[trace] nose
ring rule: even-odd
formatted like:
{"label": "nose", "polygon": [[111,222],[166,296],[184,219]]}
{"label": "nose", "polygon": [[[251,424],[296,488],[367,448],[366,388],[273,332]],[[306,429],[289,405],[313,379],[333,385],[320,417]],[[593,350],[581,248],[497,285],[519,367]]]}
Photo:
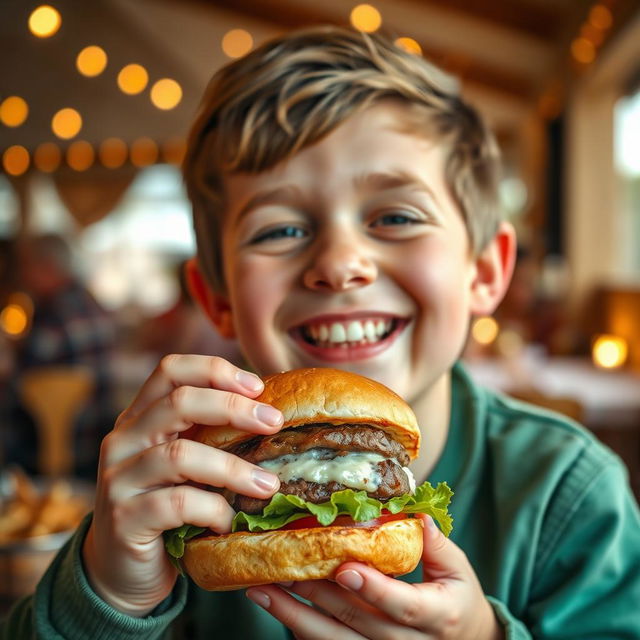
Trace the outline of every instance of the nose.
{"label": "nose", "polygon": [[365,286],[373,282],[377,278],[378,270],[376,263],[363,246],[359,246],[348,237],[328,240],[315,254],[312,262],[304,273],[304,283],[307,288],[319,291],[345,291]]}

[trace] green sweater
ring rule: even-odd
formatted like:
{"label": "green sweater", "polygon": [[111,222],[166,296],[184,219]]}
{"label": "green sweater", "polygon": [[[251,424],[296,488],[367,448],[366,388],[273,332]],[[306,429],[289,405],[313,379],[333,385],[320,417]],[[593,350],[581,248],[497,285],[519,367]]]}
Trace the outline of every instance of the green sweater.
{"label": "green sweater", "polygon": [[[621,462],[589,433],[567,419],[476,387],[460,365],[454,367],[451,427],[444,453],[429,478],[431,482],[447,481],[455,492],[451,509],[454,519],[453,540],[466,552],[510,640],[531,638],[597,640],[640,639],[640,515]],[[162,638],[259,638],[263,640],[287,639],[287,631],[264,611],[248,601],[242,592],[207,593],[180,579],[170,597],[145,619],[130,618],[111,608],[93,593],[84,576],[79,552],[88,524],[86,520],[53,562],[33,596],[18,602],[0,629],[1,640],[21,638],[139,640]],[[414,582],[421,580],[420,568],[404,579]]]}

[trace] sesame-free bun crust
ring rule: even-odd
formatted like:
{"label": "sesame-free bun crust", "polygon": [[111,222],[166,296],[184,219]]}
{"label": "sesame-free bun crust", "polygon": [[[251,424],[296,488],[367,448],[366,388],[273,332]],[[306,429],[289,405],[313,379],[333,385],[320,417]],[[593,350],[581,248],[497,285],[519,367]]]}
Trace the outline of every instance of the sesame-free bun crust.
{"label": "sesame-free bun crust", "polygon": [[[330,368],[310,368],[293,370],[264,378],[265,389],[256,400],[277,407],[284,415],[284,428],[292,428],[315,423],[329,423],[337,425],[352,423],[370,424],[387,432],[406,449],[411,460],[416,458],[420,444],[420,432],[415,415],[409,405],[392,390],[380,383],[354,373]],[[225,449],[256,436],[254,434],[228,427],[198,425],[185,435],[190,438],[217,448]]]}
{"label": "sesame-free bun crust", "polygon": [[392,521],[370,528],[334,526],[258,533],[242,532],[198,538],[187,542],[183,559],[186,570],[197,585],[204,589],[218,591],[239,589],[251,586],[281,582],[333,578],[340,565],[349,561],[363,562],[388,575],[401,575],[412,571],[420,561],[423,544],[422,520],[415,518]]}

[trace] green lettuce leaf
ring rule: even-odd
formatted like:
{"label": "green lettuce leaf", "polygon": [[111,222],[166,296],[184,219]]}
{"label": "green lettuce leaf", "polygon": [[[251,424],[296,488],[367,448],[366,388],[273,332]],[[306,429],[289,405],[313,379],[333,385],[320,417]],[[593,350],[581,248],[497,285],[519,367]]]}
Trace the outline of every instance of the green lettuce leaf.
{"label": "green lettuce leaf", "polygon": [[[280,529],[285,525],[298,519],[314,515],[322,526],[331,525],[339,515],[347,515],[357,522],[365,522],[380,517],[383,508],[394,514],[401,513],[411,514],[424,513],[432,517],[446,536],[450,535],[453,525],[453,521],[448,509],[453,493],[445,482],[441,482],[434,488],[428,481],[416,488],[415,493],[393,498],[384,503],[368,496],[366,492],[347,489],[332,494],[329,501],[319,504],[315,504],[293,495],[275,494],[261,514],[236,513],[232,525],[232,532],[243,531],[260,532]],[[186,541],[205,530],[200,527],[185,525],[164,533],[165,545],[174,565],[182,571],[179,561],[183,554]]]}

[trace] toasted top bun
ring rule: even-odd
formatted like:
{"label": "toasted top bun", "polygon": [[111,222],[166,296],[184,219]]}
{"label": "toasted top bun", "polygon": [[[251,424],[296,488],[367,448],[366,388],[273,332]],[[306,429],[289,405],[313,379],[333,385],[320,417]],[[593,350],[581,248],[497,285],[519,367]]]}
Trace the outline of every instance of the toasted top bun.
{"label": "toasted top bun", "polygon": [[198,538],[186,543],[183,560],[186,570],[197,585],[206,590],[229,590],[270,583],[333,578],[337,569],[346,561],[363,562],[386,574],[399,575],[411,572],[420,561],[423,545],[423,525],[420,519],[409,518],[389,522],[369,528],[332,526],[293,530],[280,530],[257,533],[242,532]]}
{"label": "toasted top bun", "polygon": [[[405,447],[411,460],[417,457],[420,444],[420,432],[413,410],[403,399],[385,385],[351,372],[328,368],[309,368],[292,370],[264,378],[265,389],[256,400],[276,407],[284,414],[283,428],[293,428],[315,423],[328,423],[336,425],[352,423],[369,424],[386,432]],[[208,426],[198,425],[184,435],[190,438],[217,448],[226,449],[243,441],[253,438],[255,434],[225,426]]]}

